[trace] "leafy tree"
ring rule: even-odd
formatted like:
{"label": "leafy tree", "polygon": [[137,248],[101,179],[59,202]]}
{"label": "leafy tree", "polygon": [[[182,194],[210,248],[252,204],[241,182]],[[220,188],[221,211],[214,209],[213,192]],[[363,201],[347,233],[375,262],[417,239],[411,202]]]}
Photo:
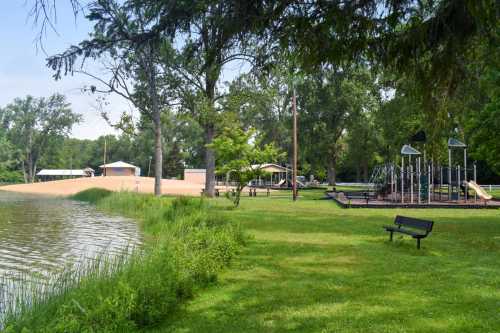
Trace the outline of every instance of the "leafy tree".
{"label": "leafy tree", "polygon": [[176,43],[168,44],[169,48],[164,48],[164,55],[166,72],[172,74],[168,80],[176,90],[185,110],[197,121],[204,130],[206,181],[205,188],[209,196],[214,196],[215,176],[215,156],[210,144],[215,136],[221,121],[223,109],[219,101],[224,95],[218,84],[224,68],[230,63],[239,62],[246,62],[252,64],[258,51],[254,49],[258,43],[254,35],[270,22],[269,19],[286,8],[286,2],[269,3],[258,1],[243,1],[205,0],[195,2],[164,1],[161,7],[164,12],[165,20],[171,20],[171,26],[177,38]]}
{"label": "leafy tree", "polygon": [[291,102],[292,92],[287,83],[288,77],[285,72],[284,66],[279,66],[271,69],[266,72],[256,70],[250,73],[242,75],[229,84],[228,94],[220,101],[225,114],[226,122],[238,122],[242,124],[243,128],[254,128],[263,144],[273,143],[281,150],[287,152],[290,157],[292,155],[291,132],[292,121]]}
{"label": "leafy tree", "polygon": [[68,103],[64,95],[55,94],[47,98],[35,98],[28,96],[24,99],[16,99],[4,108],[9,115],[10,121],[8,136],[10,141],[20,152],[22,169],[24,176],[25,182],[33,182],[37,167],[37,163],[46,151],[49,141],[53,138],[59,136],[66,136],[70,133],[72,126],[81,120],[81,116],[72,112]]}
{"label": "leafy tree", "polygon": [[327,66],[321,71],[313,75],[305,76],[303,82],[297,86],[298,98],[300,145],[302,165],[306,163],[314,167],[314,172],[322,173],[321,168],[326,168],[328,181],[331,185],[335,185],[338,166],[344,147],[342,140],[349,128],[353,131],[360,127],[356,124],[362,120],[361,113],[373,111],[375,106],[376,92],[373,88],[374,80],[365,68],[342,68]]}
{"label": "leafy tree", "polygon": [[255,131],[251,130],[246,131],[240,128],[233,127],[224,129],[221,135],[217,136],[210,145],[213,150],[217,153],[217,173],[226,176],[237,183],[235,194],[234,198],[231,198],[235,206],[238,207],[242,190],[252,180],[264,175],[260,167],[263,163],[272,163],[276,161],[280,155],[278,150],[272,144],[268,144],[261,147],[254,137]]}
{"label": "leafy tree", "polygon": [[361,178],[365,183],[369,181],[369,169],[373,164],[378,155],[377,152],[379,149],[379,134],[373,123],[373,114],[375,114],[374,110],[366,110],[356,115],[350,120],[345,141],[346,148],[345,155],[343,156],[345,165],[348,166],[349,170],[355,170],[356,182],[360,182]]}
{"label": "leafy tree", "polygon": [[0,183],[12,183],[21,182],[23,178],[20,172],[14,170],[19,163],[16,151],[14,147],[8,140],[5,135],[0,135]]}
{"label": "leafy tree", "polygon": [[[130,101],[142,114],[150,119],[154,125],[155,141],[155,184],[154,189],[155,195],[161,195],[161,184],[163,164],[161,113],[168,108],[168,93],[162,92],[159,76],[158,60],[160,45],[167,40],[154,32],[152,26],[160,19],[157,4],[153,3],[130,1],[120,2],[112,0],[94,1],[88,7],[89,12],[86,17],[91,21],[95,22],[94,29],[89,39],[80,42],[78,46],[73,46],[60,54],[48,58],[47,65],[55,71],[54,77],[58,80],[61,76],[75,71],[74,65],[78,58],[82,57],[82,62],[89,58],[97,59],[108,55],[112,61],[107,65],[110,75],[109,81],[85,71],[79,71],[96,79],[103,89],[93,86],[89,87],[90,92],[115,93]],[[125,116],[117,127],[122,127],[129,124],[129,117]],[[150,35],[155,38],[141,38],[145,35]]]}

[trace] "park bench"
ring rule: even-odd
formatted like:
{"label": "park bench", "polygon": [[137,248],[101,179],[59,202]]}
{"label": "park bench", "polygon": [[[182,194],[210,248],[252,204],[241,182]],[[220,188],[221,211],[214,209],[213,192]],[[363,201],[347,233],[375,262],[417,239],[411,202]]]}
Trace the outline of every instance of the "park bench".
{"label": "park bench", "polygon": [[372,200],[376,199],[376,194],[372,192],[366,192],[356,191],[354,192],[344,192],[344,196],[348,199],[350,200],[355,199],[361,199],[366,200],[367,205],[370,199]]}
{"label": "park bench", "polygon": [[[215,188],[217,189],[214,189],[214,193],[216,197],[219,197],[220,196],[220,192],[219,189]],[[207,193],[205,193],[205,188],[202,188],[201,192],[201,196],[203,196]]]}
{"label": "park bench", "polygon": [[400,216],[399,215],[395,217],[394,225],[388,226],[384,226],[384,229],[390,233],[390,241],[394,240],[393,239],[393,233],[396,232],[401,233],[412,236],[413,238],[417,239],[417,249],[420,249],[420,240],[428,236],[428,235],[432,230],[434,222],[426,220],[418,219],[410,217]]}

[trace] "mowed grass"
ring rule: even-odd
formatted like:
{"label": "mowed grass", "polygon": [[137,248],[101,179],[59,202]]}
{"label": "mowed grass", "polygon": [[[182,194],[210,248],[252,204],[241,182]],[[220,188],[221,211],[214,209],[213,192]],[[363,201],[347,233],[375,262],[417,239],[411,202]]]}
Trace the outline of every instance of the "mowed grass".
{"label": "mowed grass", "polygon": [[500,199],[500,189],[493,189],[492,191],[488,191],[488,193],[490,193],[494,198],[499,199]]}
{"label": "mowed grass", "polygon": [[[301,191],[302,199],[294,203],[288,198],[243,198],[240,209],[223,211],[240,221],[253,238],[243,252],[220,277],[216,285],[201,292],[167,324],[150,332],[401,332],[500,332],[500,210],[400,209],[341,209],[331,201],[316,199],[323,196],[322,191]],[[392,224],[396,214],[435,220],[433,233],[422,241],[422,250],[416,250],[416,241],[408,237],[396,236],[394,242],[388,242],[388,234],[381,228],[385,224]],[[227,206],[227,200],[221,198],[216,201],[221,206]]]}

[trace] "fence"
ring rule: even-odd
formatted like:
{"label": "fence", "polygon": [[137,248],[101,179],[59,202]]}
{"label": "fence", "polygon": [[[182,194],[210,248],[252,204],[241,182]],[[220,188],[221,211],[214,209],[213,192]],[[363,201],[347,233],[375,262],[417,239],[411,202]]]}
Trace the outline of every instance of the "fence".
{"label": "fence", "polygon": [[500,190],[500,185],[480,185],[482,188],[490,192],[494,190]]}

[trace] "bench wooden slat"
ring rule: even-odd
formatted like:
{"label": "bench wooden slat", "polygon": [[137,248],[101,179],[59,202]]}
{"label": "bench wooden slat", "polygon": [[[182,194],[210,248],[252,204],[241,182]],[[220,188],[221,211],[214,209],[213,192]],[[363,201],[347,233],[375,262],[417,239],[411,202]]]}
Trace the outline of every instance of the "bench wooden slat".
{"label": "bench wooden slat", "polygon": [[412,228],[424,230],[428,232],[432,231],[433,223],[434,222],[430,221],[419,219],[408,217],[397,215],[394,223],[397,225],[410,227]]}
{"label": "bench wooden slat", "polygon": [[402,216],[399,215],[395,217],[394,225],[388,226],[384,226],[384,229],[390,233],[390,240],[392,241],[394,232],[406,234],[411,236],[417,240],[417,248],[420,249],[420,240],[428,236],[428,235],[432,230],[434,222],[432,221],[425,220]]}

